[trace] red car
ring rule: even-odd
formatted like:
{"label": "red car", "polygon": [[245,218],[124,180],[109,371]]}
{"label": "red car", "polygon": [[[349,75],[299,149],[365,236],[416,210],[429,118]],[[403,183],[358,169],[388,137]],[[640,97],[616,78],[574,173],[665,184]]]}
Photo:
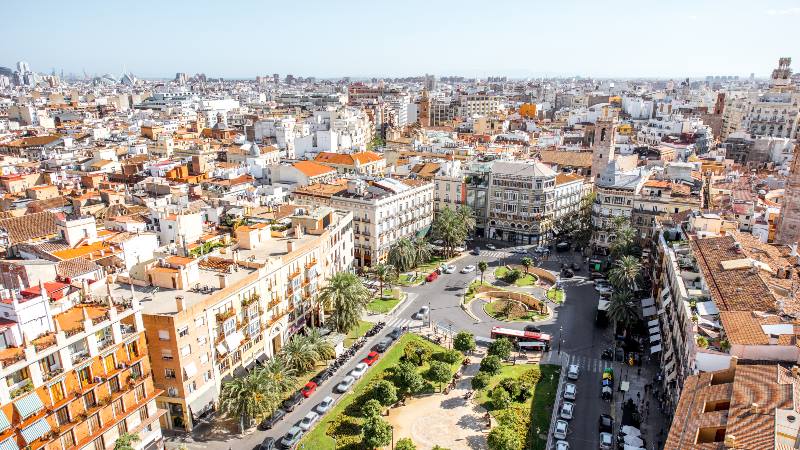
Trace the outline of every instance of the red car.
{"label": "red car", "polygon": [[309,381],[301,390],[302,395],[306,398],[310,397],[315,391],[317,387],[316,383],[312,381]]}
{"label": "red car", "polygon": [[365,358],[361,361],[365,363],[369,366],[372,366],[378,360],[380,356],[378,352],[374,351],[371,351],[366,358]]}
{"label": "red car", "polygon": [[434,271],[427,276],[426,279],[427,282],[431,282],[437,279],[439,275],[440,274],[436,271]]}

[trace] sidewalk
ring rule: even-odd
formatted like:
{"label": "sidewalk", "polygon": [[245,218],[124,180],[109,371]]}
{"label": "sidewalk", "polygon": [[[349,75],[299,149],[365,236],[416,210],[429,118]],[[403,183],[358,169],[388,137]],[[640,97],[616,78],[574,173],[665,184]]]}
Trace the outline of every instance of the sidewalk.
{"label": "sidewalk", "polygon": [[628,392],[623,394],[617,390],[614,397],[619,396],[614,402],[614,414],[617,429],[622,423],[622,405],[631,398],[637,407],[642,419],[640,430],[646,442],[647,450],[661,449],[668,429],[666,418],[662,413],[659,407],[660,403],[652,389],[657,369],[651,362],[642,366],[627,367],[619,376],[619,382],[630,381],[630,388]]}

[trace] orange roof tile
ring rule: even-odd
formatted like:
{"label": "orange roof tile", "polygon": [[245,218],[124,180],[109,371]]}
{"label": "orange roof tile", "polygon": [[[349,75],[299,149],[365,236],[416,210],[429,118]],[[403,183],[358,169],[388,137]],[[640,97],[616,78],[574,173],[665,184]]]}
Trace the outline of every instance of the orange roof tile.
{"label": "orange roof tile", "polygon": [[310,161],[300,161],[293,164],[293,167],[300,171],[304,174],[309,177],[315,177],[324,175],[332,173],[335,173],[335,170],[329,167]]}

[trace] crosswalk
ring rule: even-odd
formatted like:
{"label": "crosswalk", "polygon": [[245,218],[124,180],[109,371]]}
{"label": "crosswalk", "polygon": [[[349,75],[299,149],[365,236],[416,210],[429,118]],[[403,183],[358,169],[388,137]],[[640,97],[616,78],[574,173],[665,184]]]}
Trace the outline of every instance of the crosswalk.
{"label": "crosswalk", "polygon": [[394,317],[387,320],[386,324],[386,328],[390,329],[397,327],[407,327],[412,328],[416,327],[420,327],[427,322],[420,320],[416,320],[409,318],[398,317]]}
{"label": "crosswalk", "polygon": [[595,373],[602,373],[605,369],[610,367],[613,368],[614,372],[618,374],[625,370],[628,366],[620,362],[615,362],[587,356],[579,355],[569,355],[567,359],[568,364],[577,364],[582,372]]}

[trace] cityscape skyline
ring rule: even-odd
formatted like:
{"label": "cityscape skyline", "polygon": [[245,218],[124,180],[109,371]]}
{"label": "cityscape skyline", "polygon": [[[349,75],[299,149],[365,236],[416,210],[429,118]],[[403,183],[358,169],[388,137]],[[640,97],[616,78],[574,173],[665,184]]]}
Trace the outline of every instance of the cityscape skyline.
{"label": "cityscape skyline", "polygon": [[[184,10],[181,5],[140,2],[135,6],[110,6],[94,1],[80,2],[81,8],[49,2],[35,11],[36,20],[16,20],[1,29],[0,36],[7,42],[26,41],[0,49],[0,65],[11,67],[19,60],[28,61],[36,71],[97,75],[105,73],[119,74],[124,69],[142,78],[171,78],[176,72],[205,73],[211,77],[245,79],[275,73],[332,78],[402,77],[430,73],[470,77],[507,76],[515,79],[582,76],[600,78],[695,78],[709,75],[768,76],[764,71],[777,57],[795,55],[800,31],[790,25],[800,12],[800,3],[793,1],[769,1],[758,5],[742,1],[723,3],[717,1],[677,2],[654,18],[650,9],[628,0],[608,2],[591,14],[584,14],[589,3],[577,1],[555,7],[544,4],[537,8],[515,0],[476,15],[479,2],[445,2],[430,5],[413,0],[400,9],[351,1],[336,6],[315,2],[302,9],[288,3],[268,6],[242,0],[228,8]],[[770,33],[777,28],[784,30],[766,53],[753,36]],[[25,18],[35,13],[27,4],[6,5],[11,17]],[[76,52],[61,43],[87,43],[88,51]],[[98,31],[97,23],[124,25]],[[362,24],[382,24],[379,32]]]}

